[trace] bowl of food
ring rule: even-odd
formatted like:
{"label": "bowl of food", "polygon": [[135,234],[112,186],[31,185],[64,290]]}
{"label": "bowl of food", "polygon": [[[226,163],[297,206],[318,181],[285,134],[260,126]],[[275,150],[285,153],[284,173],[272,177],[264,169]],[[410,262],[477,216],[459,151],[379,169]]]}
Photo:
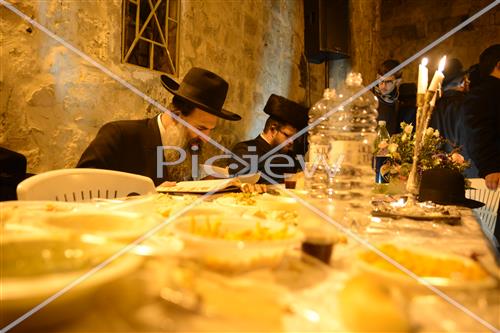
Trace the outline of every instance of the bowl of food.
{"label": "bowl of food", "polygon": [[174,231],[184,243],[184,253],[211,268],[226,271],[242,271],[264,267],[272,267],[278,264],[288,250],[299,247],[304,235],[295,227],[278,222],[228,216],[198,216],[188,216],[178,219],[173,226]]}
{"label": "bowl of food", "polygon": [[[88,306],[94,291],[98,288],[128,275],[140,266],[143,258],[130,254],[125,254],[109,262],[105,261],[124,247],[123,245],[102,240],[98,242],[88,242],[77,236],[76,235],[34,235],[30,237],[2,239],[0,243],[2,250],[2,265],[0,270],[2,277],[2,291],[0,298],[2,305],[2,327],[55,294],[60,293],[56,299],[41,310],[33,320],[30,318],[27,325],[39,326],[43,324],[51,324],[75,315]],[[89,271],[93,273],[86,276]]]}
{"label": "bowl of food", "polygon": [[98,209],[53,214],[44,214],[42,221],[46,226],[76,234],[89,234],[117,241],[131,241],[137,239],[160,223],[159,219],[152,215],[131,212],[111,211]]}
{"label": "bowl of food", "polygon": [[496,282],[478,263],[466,257],[453,254],[422,249],[410,246],[406,246],[390,243],[385,243],[377,246],[380,251],[403,267],[412,273],[407,273],[392,264],[387,260],[371,250],[364,250],[358,253],[358,266],[362,271],[386,282],[392,283],[396,283],[402,286],[420,290],[425,290],[425,284],[447,290],[474,289],[490,288],[495,286]]}
{"label": "bowl of food", "polygon": [[301,203],[296,199],[292,197],[277,195],[263,194],[255,199],[256,203],[254,204],[260,209],[270,210],[291,211],[296,211]]}

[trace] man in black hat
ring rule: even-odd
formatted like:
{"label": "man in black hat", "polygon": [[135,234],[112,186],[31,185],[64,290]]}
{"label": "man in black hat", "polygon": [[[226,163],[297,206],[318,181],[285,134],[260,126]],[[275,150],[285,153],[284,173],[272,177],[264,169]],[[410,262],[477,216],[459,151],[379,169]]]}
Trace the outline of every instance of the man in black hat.
{"label": "man in black hat", "polygon": [[222,108],[227,95],[228,83],[218,75],[202,68],[192,68],[186,75],[180,84],[165,75],[160,76],[163,86],[175,96],[167,108],[172,114],[162,113],[150,119],[116,121],[105,124],[80,158],[77,167],[97,168],[121,171],[142,175],[150,177],[157,186],[165,181],[179,181],[191,179],[193,172],[192,160],[193,155],[201,154],[203,143],[217,123],[217,117],[233,121],[242,119],[237,115]]}
{"label": "man in black hat", "polygon": [[[233,147],[232,152],[246,161],[249,165],[245,166],[234,160],[230,160],[229,167],[230,172],[234,174],[242,174],[253,173],[258,171],[266,175],[277,182],[284,182],[283,177],[284,173],[296,172],[296,162],[292,154],[293,146],[293,141],[288,142],[279,152],[270,156],[263,161],[258,162],[258,159],[274,148],[280,145],[303,128],[307,126],[308,118],[308,109],[295,102],[278,95],[272,94],[269,98],[264,108],[264,112],[269,115],[261,134],[254,139],[238,143]],[[266,183],[266,180],[261,179],[261,182]]]}

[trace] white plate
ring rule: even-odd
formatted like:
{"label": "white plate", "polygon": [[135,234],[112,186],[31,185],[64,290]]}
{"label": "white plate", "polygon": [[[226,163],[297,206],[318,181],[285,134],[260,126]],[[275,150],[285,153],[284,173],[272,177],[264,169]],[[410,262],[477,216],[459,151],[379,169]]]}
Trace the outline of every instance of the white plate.
{"label": "white plate", "polygon": [[[474,270],[478,268],[478,264],[469,258],[453,254],[427,250],[409,246],[389,243],[385,243],[378,246],[393,246],[402,251],[410,251],[411,255],[415,255],[418,260],[410,260],[412,263],[406,262],[410,259],[401,260],[400,264],[412,272],[431,285],[444,290],[465,290],[491,288],[496,285],[496,281],[485,272],[483,277],[471,279],[462,276],[464,268]],[[380,267],[361,258],[373,251],[367,250],[363,250],[358,253],[356,261],[358,268],[364,272],[370,274],[386,283],[395,283],[403,287],[421,291],[428,290],[425,285],[409,275],[395,267],[393,268],[399,271],[394,271]],[[453,265],[451,264],[460,265],[459,270],[454,270],[455,277],[440,277],[436,275],[424,276],[418,274],[418,270],[411,267],[413,265],[426,265],[432,269],[436,269],[436,266],[441,268],[446,269],[446,265]],[[428,258],[433,261],[427,264],[424,258]],[[385,261],[381,256],[376,260]],[[377,256],[376,252],[369,255]],[[392,259],[399,262],[397,257]],[[383,264],[392,265],[388,262]],[[401,255],[400,251],[397,256]]]}
{"label": "white plate", "polygon": [[[83,243],[74,239],[56,238],[34,238],[27,240],[2,242],[2,249],[4,253],[2,273],[2,291],[0,295],[0,301],[2,305],[2,327],[55,294],[61,292],[57,299],[45,309],[41,310],[43,320],[51,323],[56,322],[71,316],[75,309],[89,299],[97,288],[130,274],[139,267],[142,262],[142,257],[126,254],[98,270],[84,279],[78,280],[113,254],[123,247],[123,245],[109,243],[97,245]],[[10,260],[16,261],[10,265],[15,265],[15,273],[7,270],[6,266]],[[88,251],[89,256],[73,257],[79,250]],[[17,260],[18,255],[12,253],[8,254],[8,246],[16,246],[9,250],[18,253],[22,259]],[[24,247],[28,251],[37,249],[32,253],[19,254]],[[76,281],[79,281],[70,289],[62,291]],[[99,255],[99,259],[87,261],[95,255]],[[38,267],[30,265],[31,261],[39,263]],[[60,249],[51,247],[55,244],[60,245]],[[17,267],[25,267],[24,272]],[[29,271],[29,267],[34,268],[33,272]],[[77,260],[87,260],[82,263]],[[42,249],[38,252],[38,246]],[[66,251],[73,251],[72,254]]]}
{"label": "white plate", "polygon": [[45,215],[43,221],[47,225],[80,234],[90,234],[114,240],[119,240],[130,241],[138,238],[161,222],[152,216],[131,212],[108,211],[102,210],[89,210],[83,211]]}

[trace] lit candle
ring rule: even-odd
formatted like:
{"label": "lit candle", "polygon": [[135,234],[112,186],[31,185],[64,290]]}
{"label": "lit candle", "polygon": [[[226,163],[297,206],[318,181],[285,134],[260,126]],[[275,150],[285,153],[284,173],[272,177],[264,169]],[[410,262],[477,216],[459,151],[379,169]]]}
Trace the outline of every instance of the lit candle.
{"label": "lit candle", "polygon": [[428,69],[427,67],[428,59],[424,57],[422,60],[421,64],[419,64],[418,81],[417,90],[417,94],[425,94],[426,90],[427,90],[428,80]]}
{"label": "lit candle", "polygon": [[439,64],[438,68],[434,74],[434,75],[428,89],[430,91],[437,91],[441,84],[444,78],[443,71],[445,66],[446,60],[446,56],[443,56],[440,61]]}

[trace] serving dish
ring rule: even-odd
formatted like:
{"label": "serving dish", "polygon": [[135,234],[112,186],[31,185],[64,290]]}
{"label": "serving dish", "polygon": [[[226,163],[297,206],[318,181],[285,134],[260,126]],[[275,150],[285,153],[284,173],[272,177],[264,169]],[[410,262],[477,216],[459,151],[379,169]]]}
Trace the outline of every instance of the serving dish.
{"label": "serving dish", "polygon": [[377,246],[380,251],[420,278],[420,281],[406,273],[376,253],[370,250],[363,250],[358,253],[357,259],[357,265],[362,271],[386,282],[420,290],[424,290],[426,283],[432,286],[447,290],[464,290],[490,288],[496,285],[495,280],[479,265],[470,258],[454,254],[435,251],[410,246],[391,243],[384,243]]}
{"label": "serving dish", "polygon": [[[126,254],[101,267],[99,267],[106,259],[121,249],[124,245],[108,242],[92,243],[84,241],[77,237],[65,235],[49,236],[33,235],[29,238],[2,240],[1,244],[2,250],[2,291],[0,295],[0,301],[2,305],[2,327],[26,312],[53,296],[58,294],[48,306],[41,309],[30,325],[52,324],[72,316],[75,311],[86,304],[97,289],[129,274],[140,266],[143,258],[130,254]],[[100,268],[85,276],[95,267]]]}
{"label": "serving dish", "polygon": [[184,253],[211,268],[227,271],[243,271],[263,267],[272,267],[278,264],[289,249],[299,247],[304,236],[297,228],[282,223],[257,219],[244,218],[233,216],[227,216],[213,217],[200,215],[183,217],[174,222],[172,228],[184,243]]}

